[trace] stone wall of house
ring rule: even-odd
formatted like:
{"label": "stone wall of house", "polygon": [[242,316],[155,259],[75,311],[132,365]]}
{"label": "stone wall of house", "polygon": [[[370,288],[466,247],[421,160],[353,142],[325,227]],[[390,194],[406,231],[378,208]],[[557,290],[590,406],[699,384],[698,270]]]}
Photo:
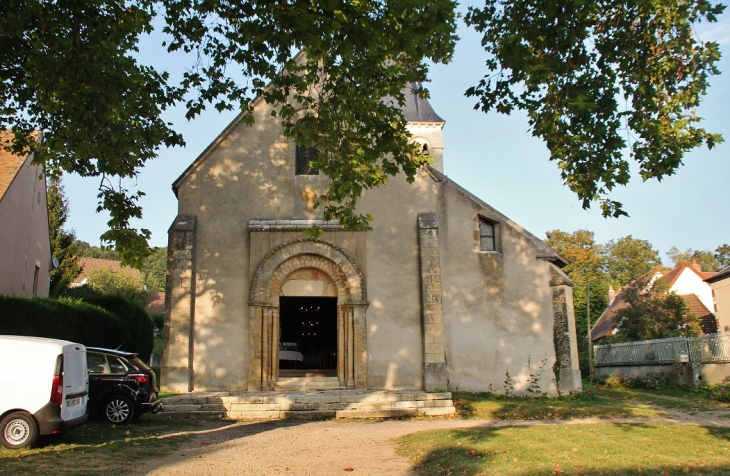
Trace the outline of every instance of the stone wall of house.
{"label": "stone wall of house", "polygon": [[47,206],[46,182],[42,166],[31,164],[32,157],[27,157],[18,170],[15,164],[20,158],[12,157],[2,159],[7,161],[5,173],[17,173],[0,200],[0,250],[0,294],[47,297],[49,293],[50,279],[50,270],[52,269]]}
{"label": "stone wall of house", "polygon": [[[490,383],[500,389],[506,370],[512,375],[517,391],[525,391],[530,357],[534,373],[544,367],[543,389],[556,394],[552,371],[556,357],[553,335],[554,311],[548,259],[554,256],[529,233],[435,171],[422,169],[412,185],[399,175],[386,186],[364,193],[359,210],[375,216],[371,232],[326,231],[322,239],[342,249],[356,263],[364,277],[368,300],[357,308],[356,321],[365,334],[355,340],[367,344],[365,354],[355,356],[366,370],[367,379],[358,383],[372,389],[432,389],[443,385],[451,390],[486,390]],[[249,380],[251,339],[249,294],[255,272],[271,249],[303,236],[298,229],[249,229],[250,220],[268,219],[286,221],[319,218],[312,201],[325,190],[327,182],[323,176],[295,176],[295,146],[283,136],[267,104],[257,105],[255,126],[234,125],[188,172],[178,185],[179,214],[196,217],[192,326],[189,357],[194,373],[194,390],[241,390],[257,386]],[[428,285],[440,282],[442,325],[441,337],[424,326],[426,302],[435,302]],[[479,249],[479,217],[490,219],[498,225],[499,250],[485,253]],[[419,214],[432,214],[438,223],[437,240],[432,228],[419,227]],[[440,266],[424,267],[423,256],[438,249]],[[427,351],[438,347],[443,354],[442,362],[430,362]],[[443,364],[436,373],[428,374],[428,364]]]}

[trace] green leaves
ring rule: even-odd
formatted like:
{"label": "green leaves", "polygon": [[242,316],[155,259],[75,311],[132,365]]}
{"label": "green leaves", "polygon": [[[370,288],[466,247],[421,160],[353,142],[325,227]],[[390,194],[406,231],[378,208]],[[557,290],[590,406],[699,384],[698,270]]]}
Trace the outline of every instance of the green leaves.
{"label": "green leaves", "polygon": [[[0,127],[13,129],[15,133],[15,150],[28,150],[35,154],[34,160],[55,173],[75,172],[83,176],[99,177],[103,190],[114,190],[125,197],[101,193],[99,206],[110,211],[117,229],[129,230],[127,216],[142,216],[138,207],[131,212],[124,208],[137,198],[126,197],[126,193],[105,178],[134,179],[146,161],[156,156],[159,146],[183,145],[182,137],[171,129],[160,117],[162,112],[181,98],[181,90],[166,85],[167,76],[137,63],[132,54],[136,49],[139,36],[151,30],[152,2],[91,1],[49,2],[38,0],[22,0],[17,2],[4,2],[0,22],[2,88],[0,92]],[[105,237],[123,248],[129,240],[118,242],[119,231],[110,231]],[[131,251],[122,253],[126,263],[134,262]],[[43,131],[42,141],[36,141],[33,131]],[[145,235],[133,232],[142,241],[146,244]],[[138,243],[136,249],[144,247]]]}
{"label": "green leaves", "polygon": [[[148,230],[132,228],[132,220],[142,218],[138,194],[129,191],[122,180],[135,178],[148,159],[154,158],[160,146],[184,145],[183,138],[159,117],[168,107],[184,102],[189,120],[208,107],[243,110],[243,123],[253,124],[253,101],[258,97],[281,108],[278,115],[288,136],[301,145],[303,141],[296,124],[304,116],[316,118],[310,140],[322,151],[315,166],[332,179],[330,188],[320,203],[324,217],[338,220],[350,229],[367,229],[371,217],[354,212],[362,191],[384,183],[401,170],[411,179],[426,159],[413,151],[400,109],[407,84],[425,82],[429,62],[448,62],[455,44],[455,2],[448,0],[369,0],[354,2],[343,0],[285,0],[274,2],[185,0],[85,1],[47,2],[43,0],[22,0],[2,5],[0,63],[3,84],[0,126],[16,130],[16,150],[31,149],[46,167],[100,178],[98,209],[110,211],[109,230],[101,238],[117,247],[125,264],[139,265],[147,250]],[[167,75],[137,63],[134,57],[140,35],[150,31],[156,11],[163,17],[167,51],[185,51],[195,58],[178,85],[171,85]],[[33,130],[43,130],[45,139],[38,144],[30,137]],[[306,57],[296,54],[304,49]]]}
{"label": "green leaves", "polygon": [[[311,166],[331,178],[328,190],[316,203],[325,219],[336,220],[350,230],[367,230],[373,217],[356,212],[357,202],[363,191],[386,183],[390,177],[402,171],[411,180],[427,158],[413,149],[400,108],[405,103],[404,90],[427,80],[427,60],[441,62],[449,60],[455,41],[455,3],[451,1],[398,0],[357,2],[330,0],[320,2],[294,1],[275,4],[234,1],[215,3],[193,0],[182,2],[166,1],[166,30],[173,38],[170,48],[197,52],[201,60],[186,76],[183,87],[196,90],[200,93],[188,103],[190,117],[194,116],[210,103],[218,107],[240,107],[244,112],[244,121],[253,122],[252,100],[257,96],[280,108],[277,114],[285,129],[285,134],[301,146],[317,146],[318,156]],[[245,81],[233,82],[218,65],[235,65]],[[215,34],[201,32],[201,25],[215,25]],[[304,51],[305,55],[296,54],[296,49]],[[310,235],[319,236],[315,228]]]}
{"label": "green leaves", "polygon": [[516,107],[527,111],[533,134],[545,141],[566,185],[582,199],[584,209],[597,200],[605,216],[626,215],[620,203],[606,198],[614,186],[627,184],[630,177],[628,157],[634,159],[644,180],[672,175],[681,164],[685,152],[703,144],[711,148],[723,138],[697,127],[699,120],[695,110],[707,88],[709,75],[718,74],[715,64],[720,56],[718,45],[712,42],[702,43],[693,35],[692,26],[701,21],[714,21],[725,7],[702,0],[688,1],[669,0],[552,2],[545,0],[496,1],[487,0],[483,8],[470,8],[465,21],[483,34],[482,44],[491,56],[486,63],[489,74],[466,94],[478,98],[476,108],[508,114]]}

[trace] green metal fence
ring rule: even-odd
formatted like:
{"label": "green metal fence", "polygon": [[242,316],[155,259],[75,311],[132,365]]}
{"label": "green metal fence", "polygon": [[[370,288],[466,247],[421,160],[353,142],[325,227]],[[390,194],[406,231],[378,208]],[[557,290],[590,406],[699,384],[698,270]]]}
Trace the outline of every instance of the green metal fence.
{"label": "green metal fence", "polygon": [[711,334],[690,338],[681,337],[593,346],[595,366],[636,365],[664,364],[673,362],[716,363],[730,362],[730,331],[725,333]]}

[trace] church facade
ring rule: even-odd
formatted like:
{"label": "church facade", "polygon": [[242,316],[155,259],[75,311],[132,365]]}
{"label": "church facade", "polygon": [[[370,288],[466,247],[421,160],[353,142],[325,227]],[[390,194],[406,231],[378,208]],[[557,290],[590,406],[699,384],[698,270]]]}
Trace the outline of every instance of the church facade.
{"label": "church facade", "polygon": [[[507,371],[517,392],[525,391],[531,374],[541,376],[540,388],[551,394],[580,390],[571,283],[561,269],[567,262],[536,237],[443,174],[442,120],[426,100],[411,94],[404,111],[412,136],[434,158],[409,185],[402,175],[362,196],[357,211],[374,215],[373,231],[351,232],[322,219],[312,205],[327,187],[327,178],[308,167],[311,151],[297,146],[285,135],[263,100],[254,105],[256,123],[250,127],[235,119],[173,184],[180,208],[169,232],[165,338],[161,379],[164,390],[180,392],[218,390],[277,390],[283,379],[325,377],[340,389],[502,390]],[[301,231],[315,223],[325,231],[320,239],[306,239]]]}

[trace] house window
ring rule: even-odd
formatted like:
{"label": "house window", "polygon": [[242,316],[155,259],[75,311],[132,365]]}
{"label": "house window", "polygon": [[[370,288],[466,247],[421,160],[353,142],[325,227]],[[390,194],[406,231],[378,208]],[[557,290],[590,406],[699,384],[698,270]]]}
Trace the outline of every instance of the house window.
{"label": "house window", "polygon": [[480,243],[480,247],[482,251],[497,251],[497,224],[493,222],[480,217],[479,227]]}
{"label": "house window", "polygon": [[37,297],[38,293],[39,277],[40,270],[39,266],[36,265],[35,267],[33,280],[32,295]]}
{"label": "house window", "polygon": [[[295,175],[318,175],[318,170],[312,167],[312,162],[316,160],[318,155],[318,147],[315,145],[309,147],[296,145],[296,158]],[[308,131],[311,127],[311,121],[306,121],[304,124]]]}

